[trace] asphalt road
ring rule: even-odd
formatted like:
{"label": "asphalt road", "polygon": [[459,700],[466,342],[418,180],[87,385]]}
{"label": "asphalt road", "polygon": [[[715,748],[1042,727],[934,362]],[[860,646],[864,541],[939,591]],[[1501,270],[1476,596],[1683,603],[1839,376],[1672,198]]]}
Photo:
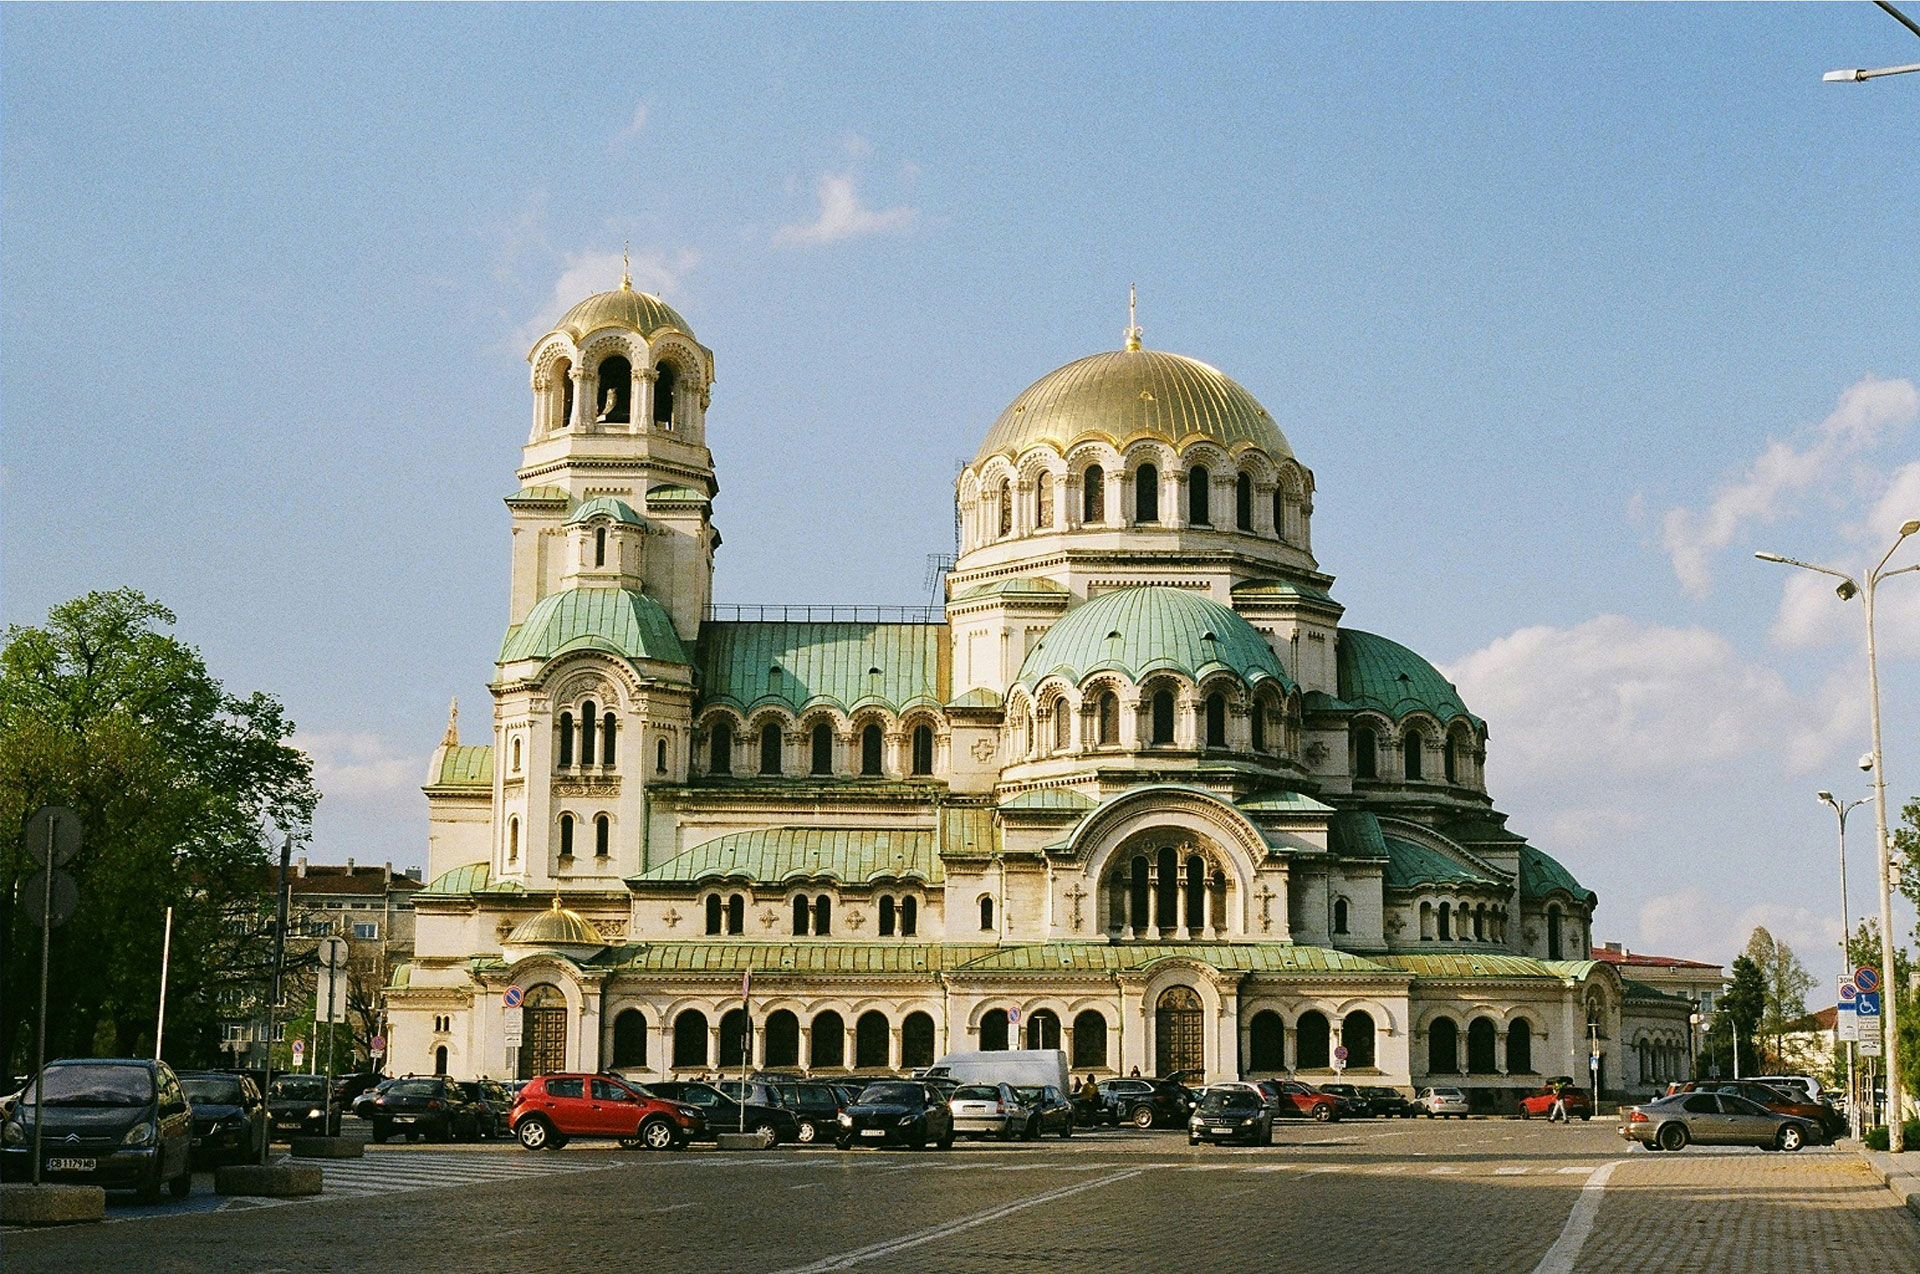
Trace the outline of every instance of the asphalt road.
{"label": "asphalt road", "polygon": [[215,1198],[205,1177],[190,1200],[147,1208],[115,1196],[106,1225],[0,1235],[8,1272],[203,1274],[428,1269],[474,1274],[648,1269],[649,1274],[709,1272],[1096,1270],[1099,1274],[1441,1269],[1479,1274],[1634,1274],[1641,1271],[1920,1271],[1920,1227],[1846,1150],[1818,1149],[1791,1155],[1695,1148],[1676,1156],[1626,1148],[1608,1119],[1569,1128],[1510,1121],[1284,1124],[1270,1148],[1188,1147],[1181,1134],[1107,1131],[1028,1145],[964,1143],[949,1152],[794,1150],[649,1154],[575,1143],[564,1151],[530,1155],[509,1144],[370,1148],[366,1160],[327,1164],[326,1196],[281,1204]]}

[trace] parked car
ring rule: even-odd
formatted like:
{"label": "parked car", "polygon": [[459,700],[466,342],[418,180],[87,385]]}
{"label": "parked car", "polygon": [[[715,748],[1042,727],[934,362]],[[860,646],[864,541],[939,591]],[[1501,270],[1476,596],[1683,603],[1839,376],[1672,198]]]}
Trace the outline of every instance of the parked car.
{"label": "parked car", "polygon": [[613,1137],[624,1146],[643,1146],[650,1150],[680,1149],[704,1131],[705,1120],[700,1110],[606,1075],[557,1074],[540,1076],[526,1083],[515,1097],[505,1126],[525,1150],[559,1149],[575,1137]]}
{"label": "parked car", "polygon": [[1335,1095],[1299,1081],[1291,1080],[1267,1080],[1259,1082],[1264,1092],[1270,1085],[1277,1099],[1271,1103],[1276,1118],[1310,1118],[1319,1122],[1327,1122],[1339,1119],[1345,1113],[1342,1099]]}
{"label": "parked car", "polygon": [[184,1072],[177,1076],[187,1096],[193,1119],[192,1145],[195,1159],[207,1164],[256,1162],[263,1157],[268,1138],[268,1116],[266,1104],[257,1086],[248,1076],[219,1072]]}
{"label": "parked car", "polygon": [[1624,1139],[1640,1142],[1650,1150],[1679,1151],[1692,1142],[1713,1145],[1750,1145],[1769,1150],[1796,1151],[1806,1144],[1817,1143],[1823,1138],[1818,1123],[1796,1116],[1780,1114],[1733,1092],[1690,1091],[1629,1108],[1619,1130]]}
{"label": "parked car", "polygon": [[800,1080],[796,1081],[770,1081],[778,1094],[782,1106],[793,1113],[797,1122],[796,1140],[801,1144],[812,1144],[831,1140],[837,1129],[837,1116],[847,1103],[833,1086],[823,1082]]}
{"label": "parked car", "polygon": [[721,1079],[711,1085],[736,1102],[742,1100],[742,1092],[746,1094],[744,1100],[750,1105],[784,1108],[786,1104],[779,1085],[766,1081],[748,1080],[743,1088],[742,1081]]}
{"label": "parked car", "polygon": [[666,1081],[648,1085],[648,1090],[659,1098],[696,1108],[704,1121],[704,1128],[694,1135],[695,1139],[715,1140],[720,1132],[748,1131],[758,1133],[768,1146],[799,1140],[799,1123],[793,1112],[784,1108],[749,1102],[743,1109],[741,1104],[709,1084],[690,1082]]}
{"label": "parked car", "polygon": [[1396,1117],[1413,1118],[1420,1113],[1410,1098],[1399,1089],[1385,1086],[1364,1086],[1359,1090],[1367,1100],[1370,1113],[1375,1117],[1385,1118]]}
{"label": "parked car", "polygon": [[1465,1093],[1457,1087],[1428,1087],[1421,1089],[1414,1103],[1427,1118],[1459,1117],[1466,1118],[1470,1112],[1470,1103]]}
{"label": "parked car", "polygon": [[939,1089],[921,1081],[884,1081],[868,1085],[854,1102],[839,1114],[836,1143],[843,1151],[857,1144],[880,1146],[901,1143],[919,1151],[930,1143],[943,1150],[951,1148],[955,1135],[954,1118]]}
{"label": "parked car", "polygon": [[1550,1116],[1555,1101],[1564,1093],[1565,1110],[1569,1119],[1589,1120],[1593,1113],[1591,1102],[1586,1092],[1567,1081],[1551,1079],[1537,1091],[1522,1096],[1518,1102],[1517,1115],[1522,1119]]}
{"label": "parked car", "polygon": [[1273,1117],[1271,1108],[1258,1091],[1240,1084],[1227,1084],[1209,1088],[1204,1092],[1189,1119],[1189,1145],[1197,1145],[1204,1141],[1219,1142],[1242,1141],[1251,1145],[1269,1144],[1272,1139]]}
{"label": "parked car", "polygon": [[349,1113],[363,1119],[370,1119],[375,1098],[393,1084],[400,1081],[396,1078],[383,1079],[377,1084],[355,1096],[350,1103]]}
{"label": "parked car", "polygon": [[1340,1103],[1340,1112],[1343,1117],[1374,1117],[1373,1104],[1356,1085],[1339,1082],[1318,1085],[1319,1091],[1336,1097]]}
{"label": "parked car", "polygon": [[956,1135],[992,1137],[1010,1141],[1016,1134],[1020,1119],[1019,1102],[1011,1085],[1003,1083],[967,1083],[955,1088],[947,1101]]}
{"label": "parked car", "polygon": [[1752,1081],[1783,1089],[1797,1089],[1811,1100],[1817,1102],[1830,1101],[1833,1094],[1827,1090],[1817,1078],[1803,1075],[1762,1075],[1752,1077]]}
{"label": "parked car", "polygon": [[378,1086],[387,1077],[375,1072],[356,1072],[334,1077],[334,1105],[343,1109],[351,1110],[352,1103],[363,1093]]}
{"label": "parked car", "polygon": [[1016,1085],[1013,1091],[1026,1117],[1020,1134],[1027,1140],[1035,1140],[1048,1133],[1053,1133],[1064,1139],[1071,1138],[1075,1121],[1072,1104],[1059,1089],[1051,1085]]}
{"label": "parked car", "polygon": [[1807,1119],[1819,1125],[1825,1138],[1829,1139],[1847,1131],[1846,1116],[1828,1104],[1808,1097],[1802,1089],[1784,1083],[1744,1080],[1689,1081],[1680,1087],[1679,1092],[1708,1091],[1736,1094],[1777,1113]]}
{"label": "parked car", "polygon": [[384,1087],[373,1100],[370,1112],[373,1143],[382,1144],[397,1133],[409,1141],[477,1139],[480,1114],[458,1083],[444,1077],[404,1077]]}
{"label": "parked car", "polygon": [[328,1082],[325,1076],[286,1074],[275,1078],[267,1095],[272,1134],[276,1140],[297,1135],[335,1136],[339,1134],[343,1112],[337,1105],[328,1113]]}
{"label": "parked car", "polygon": [[478,1138],[489,1139],[509,1132],[516,1095],[497,1082],[489,1079],[472,1081],[459,1081],[459,1088],[475,1111],[475,1131]]}
{"label": "parked car", "polygon": [[0,1132],[0,1176],[8,1180],[31,1180],[34,1126],[41,1123],[42,1180],[136,1190],[144,1201],[158,1201],[164,1186],[178,1199],[191,1193],[193,1122],[188,1096],[172,1070],[164,1062],[130,1059],[73,1060],[49,1062],[42,1073],[40,1103],[30,1080]]}
{"label": "parked car", "polygon": [[1192,1106],[1189,1093],[1183,1086],[1167,1081],[1131,1077],[1104,1081],[1099,1086],[1103,1101],[1115,1123],[1126,1122],[1139,1128],[1174,1127],[1185,1124]]}

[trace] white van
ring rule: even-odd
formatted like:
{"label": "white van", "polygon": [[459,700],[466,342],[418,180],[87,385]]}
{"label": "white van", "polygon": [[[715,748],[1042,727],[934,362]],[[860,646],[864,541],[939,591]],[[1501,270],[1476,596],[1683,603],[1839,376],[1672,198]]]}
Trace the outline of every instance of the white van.
{"label": "white van", "polygon": [[1017,1050],[958,1052],[944,1055],[931,1067],[916,1073],[917,1077],[951,1080],[958,1083],[1004,1083],[1015,1086],[1053,1086],[1064,1096],[1071,1096],[1070,1077],[1066,1052],[1058,1049],[1023,1049]]}

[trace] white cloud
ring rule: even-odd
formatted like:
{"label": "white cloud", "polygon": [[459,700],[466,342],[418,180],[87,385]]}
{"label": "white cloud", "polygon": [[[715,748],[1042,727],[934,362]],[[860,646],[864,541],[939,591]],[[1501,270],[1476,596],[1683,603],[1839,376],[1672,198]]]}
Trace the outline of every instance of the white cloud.
{"label": "white cloud", "polygon": [[348,732],[301,732],[294,742],[312,758],[316,785],[326,799],[387,805],[402,801],[411,804],[420,801],[420,788],[426,777],[427,755],[400,751],[377,734]]}
{"label": "white cloud", "polygon": [[[515,336],[522,353],[547,333],[566,311],[590,295],[619,287],[623,261],[619,252],[587,251],[565,255],[565,266],[545,304]],[[631,256],[631,273],[635,289],[664,295],[678,291],[679,285],[699,265],[700,255],[693,249],[683,248],[671,251],[649,250]]]}
{"label": "white cloud", "polygon": [[1712,556],[1729,546],[1748,524],[1771,522],[1788,510],[1788,498],[1813,487],[1849,457],[1871,449],[1920,416],[1920,393],[1910,381],[1865,378],[1842,393],[1834,411],[1816,428],[1814,442],[1802,449],[1777,440],[1752,462],[1738,480],[1721,488],[1705,512],[1681,507],[1669,511],[1663,520],[1662,543],[1685,590],[1702,597],[1710,588]]}
{"label": "white cloud", "polygon": [[[1631,949],[1727,964],[1743,952],[1754,927],[1765,927],[1776,939],[1785,941],[1809,968],[1817,971],[1836,960],[1841,928],[1838,917],[1806,906],[1775,902],[1756,903],[1741,908],[1729,903],[1724,896],[1694,886],[1648,898],[1638,907],[1638,935],[1627,940]],[[1831,988],[1823,982],[1808,997],[1809,1008],[1823,1007],[1831,1001]]]}
{"label": "white cloud", "polygon": [[877,211],[864,206],[850,174],[824,174],[818,182],[819,216],[809,224],[783,226],[773,236],[774,243],[789,245],[817,245],[885,233],[903,233],[911,227],[918,211],[905,205]]}

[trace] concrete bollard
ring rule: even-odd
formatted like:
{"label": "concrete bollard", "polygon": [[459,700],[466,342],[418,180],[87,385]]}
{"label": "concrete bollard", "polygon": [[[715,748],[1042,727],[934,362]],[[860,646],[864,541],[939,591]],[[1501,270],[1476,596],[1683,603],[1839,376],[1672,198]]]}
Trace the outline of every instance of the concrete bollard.
{"label": "concrete bollard", "polygon": [[310,1159],[343,1159],[364,1157],[364,1142],[344,1137],[301,1136],[292,1138],[290,1142],[290,1152],[293,1158]]}
{"label": "concrete bollard", "polygon": [[322,1193],[322,1169],[316,1164],[282,1162],[267,1165],[245,1164],[222,1166],[215,1171],[215,1192],[221,1195],[267,1197],[298,1197]]}
{"label": "concrete bollard", "polygon": [[98,1222],[104,1219],[105,1193],[102,1187],[88,1185],[44,1184],[38,1186],[22,1183],[0,1186],[0,1222],[9,1225],[50,1225]]}
{"label": "concrete bollard", "polygon": [[768,1148],[768,1140],[759,1132],[724,1132],[717,1135],[717,1149],[724,1151],[739,1150],[763,1150]]}

